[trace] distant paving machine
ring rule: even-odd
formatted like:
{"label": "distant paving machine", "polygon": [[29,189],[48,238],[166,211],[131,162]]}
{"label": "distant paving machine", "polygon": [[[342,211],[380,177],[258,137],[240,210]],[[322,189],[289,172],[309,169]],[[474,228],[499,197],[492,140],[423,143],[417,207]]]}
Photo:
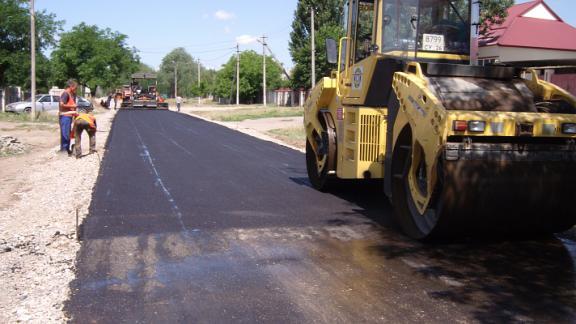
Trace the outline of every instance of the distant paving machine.
{"label": "distant paving machine", "polygon": [[477,57],[479,1],[461,0],[348,0],[345,7],[345,36],[338,44],[333,40],[327,40],[328,60],[339,65],[332,76],[323,78],[315,87],[305,105],[306,156],[309,179],[315,188],[324,191],[343,179],[382,179],[385,193],[393,204],[398,223],[407,235],[420,240],[477,234],[516,234],[525,235],[555,233],[571,228],[576,222],[576,98],[554,85],[539,79],[534,71],[504,66],[476,66],[471,58]]}
{"label": "distant paving machine", "polygon": [[122,90],[122,95],[123,99],[122,104],[122,108],[135,108],[158,109],[168,109],[169,107],[167,102],[165,102],[158,92],[157,87],[157,75],[154,73],[137,73],[132,75],[132,81],[131,85],[124,86]]}

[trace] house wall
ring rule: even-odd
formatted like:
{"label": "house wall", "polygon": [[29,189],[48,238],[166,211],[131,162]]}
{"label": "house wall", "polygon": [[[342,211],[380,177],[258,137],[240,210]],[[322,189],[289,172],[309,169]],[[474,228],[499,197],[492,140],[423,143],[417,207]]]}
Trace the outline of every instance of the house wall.
{"label": "house wall", "polygon": [[571,73],[573,74],[555,74],[551,75],[551,82],[566,90],[573,95],[576,96],[576,73]]}
{"label": "house wall", "polygon": [[[479,51],[479,59],[496,58],[501,62],[514,62],[537,61],[573,60],[576,61],[576,52],[572,51],[564,51],[529,48],[509,47],[504,47],[495,45],[491,46],[481,47]],[[552,61],[550,65],[554,65]]]}

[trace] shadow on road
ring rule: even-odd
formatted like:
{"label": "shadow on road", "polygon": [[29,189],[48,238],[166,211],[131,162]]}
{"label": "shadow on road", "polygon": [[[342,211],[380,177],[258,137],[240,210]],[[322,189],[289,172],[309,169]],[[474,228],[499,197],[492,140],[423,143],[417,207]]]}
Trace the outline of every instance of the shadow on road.
{"label": "shadow on road", "polygon": [[[403,237],[393,219],[393,211],[378,182],[362,184],[345,183],[330,194],[321,194],[310,190],[301,154],[190,118],[184,121],[176,114],[123,114],[118,116],[109,139],[114,142],[105,158],[86,225],[86,235],[76,263],[76,279],[70,285],[72,296],[65,308],[73,322],[243,322],[301,323],[310,318],[326,322],[334,315],[335,322],[381,322],[386,318],[393,322],[471,318],[483,322],[574,322],[576,305],[574,258],[576,248],[565,246],[571,239],[464,241],[432,245],[419,243]],[[316,305],[321,316],[305,317],[302,309],[310,304]],[[205,136],[201,138],[190,136],[189,129]],[[156,121],[163,115],[165,126]],[[159,131],[164,127],[171,130],[165,134]]]}
{"label": "shadow on road", "polygon": [[[504,238],[466,239],[456,242],[437,244],[424,244],[407,239],[399,234],[399,229],[392,218],[393,210],[378,183],[348,184],[339,187],[332,194],[360,207],[354,210],[381,225],[382,243],[369,248],[371,253],[392,260],[417,260],[407,266],[420,278],[449,282],[444,290],[426,292],[431,298],[455,303],[467,308],[475,319],[484,322],[521,322],[533,320],[551,322],[573,322],[576,317],[576,284],[575,261],[563,241],[555,237],[528,240]],[[306,179],[293,179],[293,181],[309,185]],[[568,234],[562,234],[566,243],[572,237]]]}

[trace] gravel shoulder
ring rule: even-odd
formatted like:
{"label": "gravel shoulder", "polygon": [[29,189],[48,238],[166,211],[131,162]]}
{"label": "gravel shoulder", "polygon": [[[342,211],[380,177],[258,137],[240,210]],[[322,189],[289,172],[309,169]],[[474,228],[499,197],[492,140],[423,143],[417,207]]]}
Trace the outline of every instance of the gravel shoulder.
{"label": "gravel shoulder", "polygon": [[[97,135],[97,144],[98,154],[88,155],[78,160],[57,153],[58,145],[58,126],[53,124],[31,125],[4,123],[0,124],[1,134],[16,137],[27,146],[27,150],[21,154],[0,158],[0,180],[2,192],[0,196],[0,288],[0,323],[26,322],[35,323],[58,323],[66,320],[62,310],[63,304],[69,295],[69,284],[74,278],[75,259],[80,246],[76,239],[76,218],[77,210],[81,222],[87,214],[92,197],[92,191],[99,173],[101,158],[105,153],[105,146],[112,122],[115,115],[112,110],[97,115],[99,129]],[[83,148],[88,149],[87,136],[84,136]]]}

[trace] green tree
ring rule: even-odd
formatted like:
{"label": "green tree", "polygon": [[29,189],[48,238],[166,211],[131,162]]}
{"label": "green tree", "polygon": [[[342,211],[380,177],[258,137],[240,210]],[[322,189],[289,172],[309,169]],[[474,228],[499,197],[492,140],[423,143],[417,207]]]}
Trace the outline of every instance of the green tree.
{"label": "green tree", "polygon": [[67,79],[73,78],[78,80],[80,84],[95,89],[99,86],[106,90],[110,90],[129,81],[131,76],[139,67],[139,59],[134,48],[129,48],[126,42],[128,36],[106,29],[100,29],[96,26],[92,26],[81,23],[68,32],[62,34],[58,48],[52,54],[52,61],[54,77],[54,81],[62,87]]}
{"label": "green tree", "polygon": [[155,73],[156,71],[155,69],[148,65],[144,63],[140,62],[137,69],[137,72],[150,73]]}
{"label": "green tree", "polygon": [[507,9],[514,5],[514,0],[482,0],[481,3],[480,26],[480,33],[484,35],[489,35],[489,25],[495,25],[502,24],[507,17]]}
{"label": "green tree", "polygon": [[[197,86],[198,72],[198,62],[183,48],[177,48],[168,53],[163,59],[159,71],[159,88],[161,92],[172,96],[174,95],[175,77],[175,71],[177,66],[178,86],[178,95],[184,97],[191,97],[195,95],[194,90]],[[201,75],[206,70],[201,64]]]}
{"label": "green tree", "polygon": [[[20,0],[0,0],[0,88],[7,86],[14,85],[30,87],[30,18],[28,5],[28,1]],[[55,45],[58,32],[61,31],[63,22],[56,20],[55,15],[44,11],[38,11],[36,14],[36,42],[38,51],[37,56],[37,85],[40,90],[48,88],[48,81],[50,74],[50,65],[48,60],[43,53],[46,49]]]}
{"label": "green tree", "polygon": [[[262,68],[263,56],[253,51],[245,51],[240,54],[240,98],[243,103],[257,103],[262,96],[263,69]],[[236,90],[236,57],[234,56],[217,72],[214,88],[214,94],[223,98],[235,98]],[[282,76],[282,67],[270,57],[267,55],[267,86],[269,90],[274,90],[279,88],[283,85]]]}
{"label": "green tree", "polygon": [[206,69],[208,70],[203,70],[202,75],[202,83],[201,90],[194,94],[196,95],[200,94],[202,97],[206,97],[214,94],[216,81],[217,71],[213,69]]}
{"label": "green tree", "polygon": [[327,62],[326,56],[325,39],[330,38],[338,40],[343,34],[343,29],[340,25],[343,9],[343,0],[299,0],[292,24],[292,31],[290,37],[289,49],[293,60],[295,64],[292,75],[292,86],[296,88],[309,88],[311,83],[311,13],[311,8],[314,7],[315,11],[316,47],[316,75],[317,79],[330,74],[334,66]]}

